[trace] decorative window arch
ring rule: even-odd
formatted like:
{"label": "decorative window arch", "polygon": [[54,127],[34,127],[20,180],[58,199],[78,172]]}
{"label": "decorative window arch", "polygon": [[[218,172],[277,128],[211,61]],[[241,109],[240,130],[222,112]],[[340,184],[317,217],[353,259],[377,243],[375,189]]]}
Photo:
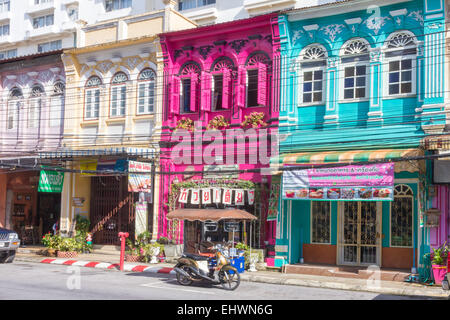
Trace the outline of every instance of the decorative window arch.
{"label": "decorative window arch", "polygon": [[202,74],[200,65],[193,61],[187,61],[180,69],[179,77],[175,77],[172,88],[174,97],[173,99],[177,99],[178,94],[178,100],[181,104],[180,108],[181,113],[190,113],[198,111],[197,107],[199,103],[199,82],[201,74]]}
{"label": "decorative window arch", "polygon": [[299,105],[319,105],[324,104],[325,90],[325,74],[326,70],[328,53],[324,46],[317,44],[311,44],[302,50],[299,58],[300,62],[298,65],[300,74],[299,89]]}
{"label": "decorative window arch", "polygon": [[368,99],[368,95],[369,91],[367,87],[369,79],[368,75],[370,56],[369,52],[370,48],[370,44],[367,40],[360,38],[356,38],[348,41],[344,44],[341,50],[341,59],[342,65],[340,81],[342,90],[340,91],[341,99],[345,101]]}
{"label": "decorative window arch", "polygon": [[414,194],[412,188],[406,184],[395,185],[394,192],[394,200],[391,204],[390,223],[391,246],[396,247],[413,247],[414,221]]}
{"label": "decorative window arch", "polygon": [[128,76],[123,72],[119,71],[112,77],[111,84],[111,89],[110,102],[111,100],[110,109],[110,117],[121,117],[125,116],[126,110],[127,90],[127,86],[126,84],[128,80]]}
{"label": "decorative window arch", "polygon": [[142,70],[138,76],[138,115],[147,114],[153,113],[154,111],[156,91],[156,75],[155,71],[149,68],[145,68],[147,69]]}
{"label": "decorative window arch", "polygon": [[388,81],[385,82],[384,90],[386,96],[399,96],[412,95],[416,93],[416,71],[417,49],[417,41],[415,36],[412,32],[404,30],[392,33],[386,40],[384,46],[384,55],[387,67]]}
{"label": "decorative window arch", "polygon": [[63,121],[64,96],[65,92],[65,85],[63,81],[56,81],[53,85],[53,87],[50,105],[50,109],[49,126],[54,127],[61,125]]}
{"label": "decorative window arch", "polygon": [[45,90],[43,88],[40,84],[35,84],[31,90],[29,102],[29,108],[27,126],[29,128],[38,128],[40,122],[42,107],[43,109],[43,102],[44,102],[42,98],[45,94]]}
{"label": "decorative window arch", "polygon": [[[212,92],[212,111],[219,111],[231,108],[232,88],[232,84],[233,72],[235,68],[233,61],[229,58],[224,56],[215,60],[211,67],[211,71],[212,75],[209,76],[205,73],[202,80],[202,92],[205,90]],[[211,89],[205,84],[203,82],[207,82],[207,84],[213,84]],[[209,103],[209,101],[204,101],[202,98],[202,105]]]}
{"label": "decorative window arch", "polygon": [[102,81],[99,77],[94,75],[89,78],[86,83],[85,88],[85,103],[84,118],[87,120],[94,120],[99,118],[100,98],[100,86],[102,85]]}
{"label": "decorative window arch", "polygon": [[7,121],[7,129],[9,130],[13,130],[18,128],[19,117],[19,113],[21,108],[23,104],[23,95],[22,90],[16,87],[12,88],[9,94],[8,100]]}

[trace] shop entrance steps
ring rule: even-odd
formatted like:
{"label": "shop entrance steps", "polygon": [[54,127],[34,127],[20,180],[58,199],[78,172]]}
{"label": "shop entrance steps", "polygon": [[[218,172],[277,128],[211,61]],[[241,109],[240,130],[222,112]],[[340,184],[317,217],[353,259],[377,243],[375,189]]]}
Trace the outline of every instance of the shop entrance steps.
{"label": "shop entrance steps", "polygon": [[408,270],[380,269],[376,275],[373,270],[366,267],[351,267],[347,266],[325,265],[301,264],[294,264],[292,265],[285,265],[282,272],[294,274],[302,274],[333,277],[338,277],[358,279],[377,279],[387,281],[394,281],[403,282],[405,278],[411,274]]}

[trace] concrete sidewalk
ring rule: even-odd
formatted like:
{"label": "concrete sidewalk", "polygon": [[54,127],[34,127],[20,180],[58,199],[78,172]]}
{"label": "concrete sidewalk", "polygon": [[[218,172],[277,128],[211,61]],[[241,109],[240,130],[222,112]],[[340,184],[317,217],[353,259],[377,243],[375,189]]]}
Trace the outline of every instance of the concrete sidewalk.
{"label": "concrete sidewalk", "polygon": [[[445,291],[439,286],[428,286],[420,284],[403,282],[389,281],[379,281],[375,283],[364,279],[356,279],[333,277],[311,275],[295,274],[287,274],[276,271],[271,271],[245,272],[241,274],[241,280],[245,281],[285,285],[291,285],[320,288],[370,292],[395,295],[433,297],[450,299],[450,291]],[[99,262],[101,266],[107,263],[115,265],[119,263],[119,254],[115,252],[105,252],[101,251],[97,252],[86,254],[81,254],[74,260],[86,262]],[[131,264],[126,262],[125,272],[133,271],[138,272],[142,272],[145,270],[152,272],[158,269],[169,269],[174,267],[174,263],[161,263],[155,264],[141,263]],[[44,260],[50,258],[37,254],[38,250],[26,250],[26,248],[21,249],[16,255],[16,261],[40,263]],[[170,276],[174,276],[172,272],[163,272]],[[55,261],[51,263],[66,264]]]}

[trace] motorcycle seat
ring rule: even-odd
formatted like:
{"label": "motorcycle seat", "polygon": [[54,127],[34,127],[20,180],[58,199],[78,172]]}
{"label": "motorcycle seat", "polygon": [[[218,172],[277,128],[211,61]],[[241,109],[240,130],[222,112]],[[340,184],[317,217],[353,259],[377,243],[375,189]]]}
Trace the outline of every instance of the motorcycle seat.
{"label": "motorcycle seat", "polygon": [[193,254],[188,253],[184,253],[183,256],[194,260],[197,261],[206,261],[210,258],[209,257]]}

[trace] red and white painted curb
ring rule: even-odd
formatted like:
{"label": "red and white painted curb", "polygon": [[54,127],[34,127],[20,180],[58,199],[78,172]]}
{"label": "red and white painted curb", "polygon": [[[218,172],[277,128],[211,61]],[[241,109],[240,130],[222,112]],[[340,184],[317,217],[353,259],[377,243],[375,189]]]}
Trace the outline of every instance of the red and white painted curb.
{"label": "red and white painted curb", "polygon": [[[96,268],[101,269],[115,269],[119,270],[119,264],[114,264],[102,262],[84,261],[80,260],[64,259],[45,259],[39,262],[41,263],[61,265],[75,266]],[[174,268],[143,265],[124,264],[124,271],[131,272],[146,272],[150,273],[171,274],[176,274],[173,269]]]}

